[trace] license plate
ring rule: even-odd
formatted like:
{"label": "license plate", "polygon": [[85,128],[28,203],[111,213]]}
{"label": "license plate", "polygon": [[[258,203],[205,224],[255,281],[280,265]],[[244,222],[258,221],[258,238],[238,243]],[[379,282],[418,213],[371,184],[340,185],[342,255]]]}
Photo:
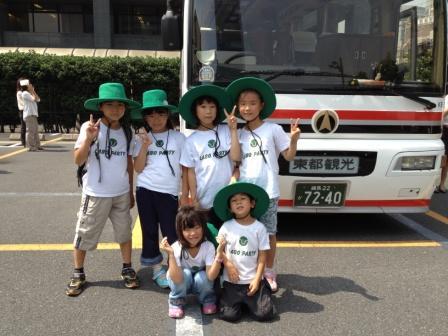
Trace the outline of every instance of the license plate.
{"label": "license plate", "polygon": [[359,170],[359,157],[353,156],[348,157],[332,156],[299,156],[290,162],[289,167],[289,172],[293,174],[325,174],[329,175],[334,174],[342,175],[346,174],[348,175],[357,174]]}
{"label": "license plate", "polygon": [[294,206],[319,207],[342,207],[344,204],[346,193],[346,183],[297,183],[295,189]]}

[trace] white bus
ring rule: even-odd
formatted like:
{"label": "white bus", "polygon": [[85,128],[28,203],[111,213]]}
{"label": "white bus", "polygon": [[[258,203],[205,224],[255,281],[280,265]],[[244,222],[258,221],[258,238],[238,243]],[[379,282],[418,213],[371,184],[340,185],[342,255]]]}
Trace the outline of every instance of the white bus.
{"label": "white bus", "polygon": [[[384,213],[423,212],[427,210],[440,173],[441,159],[445,149],[441,140],[441,120],[445,97],[447,24],[446,0],[185,0],[182,15],[181,93],[203,83],[212,83],[224,87],[237,78],[248,76],[263,78],[271,84],[277,95],[277,108],[269,120],[283,125],[288,132],[290,118],[301,118],[301,131],[296,159],[290,162],[279,159],[281,192],[279,208],[283,212]],[[162,32],[166,45],[176,48],[175,27],[162,20]]]}

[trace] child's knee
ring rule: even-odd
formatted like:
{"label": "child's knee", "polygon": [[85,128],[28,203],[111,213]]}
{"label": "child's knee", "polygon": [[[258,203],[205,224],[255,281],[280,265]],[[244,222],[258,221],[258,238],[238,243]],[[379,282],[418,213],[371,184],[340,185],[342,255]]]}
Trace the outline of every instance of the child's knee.
{"label": "child's knee", "polygon": [[234,322],[238,321],[241,317],[242,313],[241,311],[241,307],[235,307],[237,306],[231,307],[223,306],[225,307],[221,307],[220,314],[220,318],[228,322]]}

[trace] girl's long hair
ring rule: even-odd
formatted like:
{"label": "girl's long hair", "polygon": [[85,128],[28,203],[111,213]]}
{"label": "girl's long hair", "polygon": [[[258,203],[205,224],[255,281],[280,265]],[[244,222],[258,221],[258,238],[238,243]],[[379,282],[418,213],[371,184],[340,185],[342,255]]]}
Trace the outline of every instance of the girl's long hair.
{"label": "girl's long hair", "polygon": [[181,244],[183,252],[186,249],[191,247],[187,240],[183,237],[183,231],[187,229],[192,228],[198,225],[202,227],[203,234],[202,238],[199,243],[199,245],[206,240],[205,234],[206,232],[206,218],[204,213],[198,210],[194,206],[187,205],[180,208],[176,216],[176,231],[179,243]]}

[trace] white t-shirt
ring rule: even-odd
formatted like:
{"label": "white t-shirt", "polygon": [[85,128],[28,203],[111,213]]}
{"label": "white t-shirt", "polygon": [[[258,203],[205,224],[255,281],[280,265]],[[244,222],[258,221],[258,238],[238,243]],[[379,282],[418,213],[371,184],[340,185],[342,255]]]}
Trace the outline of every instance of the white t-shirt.
{"label": "white t-shirt", "polygon": [[210,266],[213,264],[215,256],[215,249],[213,244],[209,241],[205,241],[202,243],[196,256],[194,257],[191,256],[185,248],[185,254],[182,254],[182,245],[177,241],[171,245],[174,251],[175,260],[177,265],[182,268],[186,268],[190,269],[194,272],[205,270],[206,266]]}
{"label": "white t-shirt", "polygon": [[37,102],[41,100],[36,101],[33,95],[32,95],[27,91],[23,91],[21,96],[22,96],[23,101],[24,105],[23,112],[23,118],[25,121],[25,118],[30,116],[34,116],[38,117],[38,111]]}
{"label": "white t-shirt", "polygon": [[[97,140],[93,144],[90,148],[90,150],[86,164],[87,172],[83,177],[83,193],[87,195],[98,197],[113,197],[122,195],[130,191],[129,178],[127,167],[127,144],[126,137],[122,128],[115,130],[110,128],[110,140],[112,151],[111,159],[106,159],[106,142],[107,126],[100,122],[100,128]],[[76,149],[80,147],[82,143],[86,138],[86,129],[89,122],[85,122],[81,127],[80,133],[74,147]],[[129,153],[133,153],[133,149],[134,139],[132,139],[130,145]],[[99,161],[95,154],[98,149]],[[99,182],[100,172],[101,167],[101,182]]]}
{"label": "white t-shirt", "polygon": [[[280,196],[278,176],[279,169],[278,160],[279,154],[290,147],[290,138],[284,131],[280,125],[264,121],[263,124],[253,131],[255,138],[249,131],[244,128],[239,130],[239,138],[242,156],[242,161],[240,167],[240,181],[252,183],[262,187],[268,193],[270,200]],[[259,149],[258,143],[261,147],[267,162],[265,163]]]}
{"label": "white t-shirt", "polygon": [[22,91],[17,91],[16,95],[17,101],[18,110],[23,111],[24,107],[24,104],[22,96]]}
{"label": "white t-shirt", "polygon": [[[255,277],[257,269],[259,251],[268,250],[270,249],[268,234],[264,225],[256,219],[252,224],[246,225],[241,225],[234,219],[225,222],[217,234],[223,236],[226,240],[226,256],[233,264],[237,268],[239,275],[239,279],[238,284],[249,284]],[[230,281],[226,269],[224,269],[223,278],[226,281]]]}
{"label": "white t-shirt", "polygon": [[[182,151],[180,163],[186,167],[195,169],[197,189],[197,198],[202,209],[208,209],[212,208],[214,198],[217,192],[223,187],[229,183],[232,173],[232,163],[228,154],[221,159],[214,157],[214,153],[216,136],[214,131],[199,131],[197,130],[186,139],[184,147]],[[220,143],[218,150],[219,154],[230,150],[231,142],[230,132],[227,125],[218,125],[217,130]]]}
{"label": "white t-shirt", "polygon": [[[163,193],[168,193],[177,196],[181,185],[181,177],[180,160],[181,150],[185,141],[185,136],[177,131],[170,130],[162,133],[148,133],[148,136],[151,137],[152,142],[148,149],[146,164],[143,170],[137,177],[136,186]],[[141,148],[141,141],[136,141],[134,157],[138,156]],[[166,149],[171,165],[176,176],[173,176],[166,154],[164,154]]]}

